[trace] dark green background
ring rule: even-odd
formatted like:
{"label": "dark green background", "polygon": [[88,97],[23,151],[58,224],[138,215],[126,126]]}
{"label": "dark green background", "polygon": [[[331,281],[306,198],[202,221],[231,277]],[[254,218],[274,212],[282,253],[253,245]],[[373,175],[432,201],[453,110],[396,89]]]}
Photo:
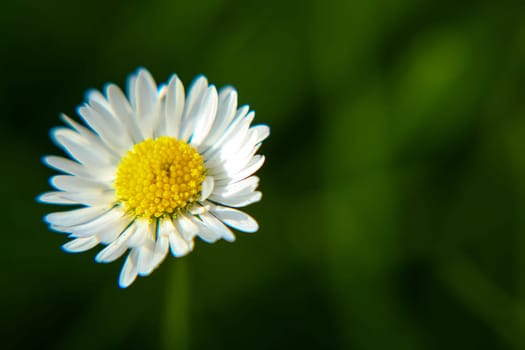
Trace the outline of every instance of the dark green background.
{"label": "dark green background", "polygon": [[[1,163],[0,344],[1,349],[392,349],[525,349],[525,6],[523,1],[425,1],[421,0],[301,1],[102,1],[78,2],[64,1],[11,1],[0,5],[0,159]],[[42,155],[61,153],[48,139],[48,129],[59,124],[59,112],[73,116],[86,90],[111,81],[123,86],[127,75],[141,65],[148,68],[160,83],[176,72],[186,84],[202,72],[217,86],[232,84],[238,89],[241,104],[249,103],[257,113],[256,121],[272,126],[272,134],[261,149],[268,161],[260,173],[263,200],[247,209],[262,225],[256,235],[238,234],[236,243],[197,243],[195,251],[184,259],[169,259],[150,277],[138,279],[128,290],[119,290],[116,282],[123,260],[104,266],[92,261],[96,251],[75,255],[61,252],[65,237],[48,230],[40,218],[56,208],[35,203],[34,197],[50,188],[46,181],[53,172],[40,164]]]}

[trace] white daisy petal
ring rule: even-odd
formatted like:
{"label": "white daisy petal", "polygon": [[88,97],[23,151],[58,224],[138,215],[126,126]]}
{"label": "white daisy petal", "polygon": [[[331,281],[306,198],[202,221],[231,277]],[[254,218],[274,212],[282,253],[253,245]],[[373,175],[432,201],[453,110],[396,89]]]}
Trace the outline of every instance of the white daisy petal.
{"label": "white daisy petal", "polygon": [[262,167],[263,163],[264,165],[265,157],[262,155],[257,155],[252,158],[248,164],[244,169],[240,171],[231,178],[233,182],[239,181],[250,176]]}
{"label": "white daisy petal", "polygon": [[78,113],[86,123],[90,126],[92,130],[96,132],[107,147],[112,150],[117,154],[120,154],[131,146],[132,142],[127,134],[119,135],[119,137],[114,137],[121,132],[122,128],[118,120],[116,120],[112,113],[106,110],[103,106],[93,100],[90,105],[86,105],[78,108]]}
{"label": "white daisy petal", "polygon": [[224,143],[224,145],[206,159],[206,165],[210,168],[228,168],[228,165],[235,164],[241,162],[247,163],[251,157],[255,154],[261,145],[256,143],[257,139],[257,133],[250,131],[245,134],[240,134]]}
{"label": "white daisy petal", "polygon": [[119,286],[122,288],[126,288],[133,283],[137,276],[138,248],[133,248],[130,252],[124,264],[119,277]]}
{"label": "white daisy petal", "polygon": [[150,274],[154,268],[154,259],[155,243],[151,238],[147,238],[139,248],[139,256],[137,264],[137,271],[140,276],[146,276]]}
{"label": "white daisy petal", "polygon": [[98,238],[94,236],[90,236],[92,237],[87,237],[77,238],[73,240],[70,241],[62,246],[62,249],[68,252],[73,253],[83,252],[88,250],[96,246],[99,242]]}
{"label": "white daisy petal", "polygon": [[86,207],[78,209],[67,211],[50,213],[45,216],[44,219],[48,224],[58,226],[63,226],[63,227],[79,225],[90,221],[103,214],[108,208],[104,206],[98,207]]}
{"label": "white daisy petal", "polygon": [[56,201],[49,201],[47,202],[60,204],[59,200],[63,200],[62,203],[83,205],[90,206],[95,206],[112,205],[114,198],[114,191],[104,191],[82,192],[48,192],[47,195],[53,194],[58,200]]}
{"label": "white daisy petal", "polygon": [[190,140],[190,144],[198,149],[205,139],[213,124],[217,112],[218,98],[216,88],[212,85],[207,90],[200,103],[192,112],[189,118],[194,121],[193,132]]}
{"label": "white daisy petal", "polygon": [[95,168],[95,169],[86,167],[83,165],[68,159],[62,157],[54,156],[47,156],[43,158],[44,163],[51,167],[55,168],[55,169],[69,174],[88,179],[97,179],[101,181],[110,181],[114,178],[115,174],[114,175],[115,170],[113,166]]}
{"label": "white daisy petal", "polygon": [[116,240],[101,251],[95,256],[95,261],[99,263],[109,263],[114,261],[121,257],[129,248],[125,245],[121,244],[117,244],[118,241]]}
{"label": "white daisy petal", "polygon": [[127,216],[123,216],[115,221],[112,225],[108,225],[106,229],[97,233],[97,237],[99,238],[100,242],[108,244],[114,241],[123,233],[130,224],[131,218]]}
{"label": "white daisy petal", "polygon": [[77,135],[81,138],[83,143],[88,145],[92,152],[99,153],[101,157],[108,158],[112,164],[116,161],[118,161],[118,155],[114,153],[114,151],[107,147],[107,146],[99,136],[88,128],[81,125],[70,118],[66,115],[62,113],[61,118],[66,124],[70,125]]}
{"label": "white daisy petal", "polygon": [[243,207],[256,202],[260,201],[262,197],[262,192],[256,191],[251,193],[239,195],[230,196],[228,197],[216,195],[211,195],[209,199],[215,202],[225,205],[233,207]]}
{"label": "white daisy petal", "polygon": [[246,134],[250,128],[250,125],[253,121],[255,117],[255,111],[249,111],[245,114],[240,114],[236,115],[234,119],[230,124],[223,136],[222,142],[231,142],[231,138],[238,138],[242,140],[246,137]]}
{"label": "white daisy petal", "polygon": [[82,192],[103,191],[111,189],[111,184],[107,182],[89,180],[75,176],[65,175],[55,175],[50,180],[50,184],[59,190],[64,191],[77,191]]}
{"label": "white daisy petal", "polygon": [[213,191],[214,187],[214,178],[211,176],[207,176],[204,180],[202,184],[201,197],[201,201],[202,201],[206,200]]}
{"label": "white daisy petal", "polygon": [[167,90],[164,107],[164,129],[162,134],[170,136],[177,137],[179,134],[181,126],[182,115],[185,103],[184,88],[181,82],[175,74],[170,80]]}
{"label": "white daisy petal", "polygon": [[103,94],[99,91],[95,89],[91,89],[86,92],[86,98],[89,104],[96,103],[103,106],[106,109],[110,109],[110,107]]}
{"label": "white daisy petal", "polygon": [[57,170],[74,175],[81,176],[78,174],[83,173],[84,169],[86,169],[84,177],[91,177],[85,167],[78,163],[66,158],[57,156],[43,156],[43,162],[47,165]]}
{"label": "white daisy petal", "polygon": [[129,135],[129,136],[134,143],[137,143],[143,140],[143,138],[138,126],[136,120],[133,115],[133,111],[130,105],[122,91],[116,86],[110,83],[106,88],[106,93],[108,101],[116,116],[120,121]]}
{"label": "white daisy petal", "polygon": [[137,100],[137,112],[141,115],[147,115],[151,113],[155,110],[155,105],[157,98],[157,87],[155,82],[148,70],[142,69],[138,71],[136,91],[137,95],[136,102]]}
{"label": "white daisy petal", "polygon": [[157,89],[156,84],[151,75],[147,70],[141,69],[138,73],[136,84],[135,93],[137,94],[136,99],[136,113],[142,133],[144,138],[149,138],[153,137],[154,128],[157,126]]}
{"label": "white daisy petal", "polygon": [[184,112],[186,118],[189,115],[195,106],[200,101],[206,90],[208,86],[208,82],[206,77],[202,75],[198,75],[190,85],[186,102],[186,108]]}
{"label": "white daisy petal", "polygon": [[139,254],[137,265],[137,271],[139,276],[146,276],[150,274],[156,266],[155,261],[156,238],[157,234],[158,226],[156,220],[148,224],[148,230],[146,238],[138,248]]}
{"label": "white daisy petal", "polygon": [[257,187],[259,183],[259,178],[256,176],[249,177],[234,183],[228,183],[225,185],[220,185],[215,187],[214,194],[227,197],[232,196],[240,194],[247,194],[253,192]]}
{"label": "white daisy petal", "polygon": [[252,111],[248,116],[239,122],[233,127],[228,135],[228,137],[223,140],[221,146],[217,149],[217,153],[219,154],[222,159],[228,159],[234,156],[242,149],[246,149],[245,152],[249,152],[253,149],[253,145],[255,145],[256,135],[250,132],[249,125],[254,115]]}
{"label": "white daisy petal", "polygon": [[154,255],[152,260],[153,268],[157,268],[165,259],[168,253],[170,246],[170,244],[168,236],[164,235],[159,235],[157,238],[155,249],[153,255]]}
{"label": "white daisy petal", "polygon": [[185,255],[190,252],[190,246],[188,243],[181,235],[177,230],[173,222],[169,219],[164,219],[161,223],[160,231],[162,236],[168,238],[169,246],[174,257],[179,257]]}
{"label": "white daisy petal", "polygon": [[64,198],[62,196],[63,192],[53,191],[51,192],[47,192],[42,194],[37,197],[37,200],[41,202],[46,203],[61,205],[71,205],[78,204],[77,202],[70,199]]}
{"label": "white daisy petal", "polygon": [[49,156],[42,158],[45,164],[61,173],[50,178],[50,185],[56,189],[38,196],[40,202],[76,206],[72,210],[50,213],[44,219],[50,229],[67,234],[71,240],[63,245],[64,250],[70,252],[82,252],[99,245],[103,246],[94,259],[100,263],[109,263],[128,253],[119,276],[119,287],[126,288],[139,276],[147,276],[163,262],[170,251],[174,257],[184,256],[193,250],[195,236],[209,243],[222,239],[234,242],[235,236],[230,228],[246,232],[255,232],[259,228],[256,220],[247,214],[232,208],[245,206],[261,199],[261,193],[257,190],[259,178],[253,175],[264,163],[264,156],[257,154],[262,142],[269,136],[270,130],[266,125],[251,125],[255,115],[247,105],[239,107],[237,91],[231,85],[218,90],[202,75],[195,79],[185,95],[184,85],[175,74],[167,83],[158,86],[147,69],[139,69],[128,78],[126,95],[115,84],[107,84],[103,91],[91,90],[86,94],[86,103],[77,109],[83,123],[61,115],[66,126],[52,129],[51,135],[56,144],[67,153],[67,157]]}
{"label": "white daisy petal", "polygon": [[168,236],[169,240],[169,245],[172,255],[176,257],[180,257],[185,255],[189,253],[191,250],[190,244],[183,239],[178,232],[174,232]]}
{"label": "white daisy petal", "polygon": [[246,116],[249,111],[249,106],[245,105],[240,107],[237,111],[235,116],[232,121],[228,125],[224,131],[221,135],[217,136],[216,140],[208,149],[203,152],[203,156],[207,159],[211,158],[223,145],[226,142],[232,138],[232,135],[235,135],[239,125],[240,121],[245,120]]}
{"label": "white daisy petal", "polygon": [[198,228],[198,236],[204,241],[208,243],[214,243],[220,239],[221,239],[221,234],[213,229],[213,227],[209,227],[204,224],[199,220],[195,219],[196,224]]}
{"label": "white daisy petal", "polygon": [[238,173],[245,168],[253,161],[254,157],[259,157],[254,154],[258,151],[258,146],[253,148],[247,147],[242,148],[235,154],[231,154],[224,160],[219,164],[215,162],[209,164],[210,173],[217,177],[219,179],[229,178],[233,176]]}
{"label": "white daisy petal", "polygon": [[199,203],[200,204],[195,204],[192,206],[188,208],[188,214],[192,215],[193,216],[197,216],[203,214],[207,211],[207,208],[202,205]]}
{"label": "white daisy petal", "polygon": [[211,211],[216,217],[229,226],[236,229],[240,231],[253,233],[257,231],[259,227],[257,221],[247,214],[239,210],[231,208],[220,206],[215,206]]}
{"label": "white daisy petal", "polygon": [[123,216],[123,212],[117,208],[113,208],[99,216],[90,221],[78,225],[70,226],[61,226],[55,225],[54,227],[62,231],[67,232],[71,234],[75,237],[84,237],[96,235],[107,230],[112,230],[115,226]]}
{"label": "white daisy petal", "polygon": [[130,104],[133,111],[137,111],[137,100],[136,85],[138,73],[138,71],[134,74],[130,74],[128,77],[126,86],[126,90],[129,101]]}
{"label": "white daisy petal", "polygon": [[113,261],[117,259],[123,255],[129,248],[127,244],[129,240],[134,234],[136,230],[136,226],[132,224],[116,239],[102,250],[96,255],[95,260],[100,263],[108,263]]}
{"label": "white daisy petal", "polygon": [[160,266],[161,263],[165,260],[168,255],[170,245],[168,237],[164,236],[161,236],[157,241],[156,247],[154,253],[153,252],[152,265],[152,271]]}
{"label": "white daisy petal", "polygon": [[270,130],[269,126],[265,125],[257,125],[253,127],[252,130],[256,132],[257,136],[256,141],[256,143],[260,143],[266,139],[270,134]]}
{"label": "white daisy petal", "polygon": [[[107,136],[109,139],[108,141],[118,152],[120,154],[125,151],[132,147],[134,143],[128,132],[122,132],[127,129],[126,122],[119,118],[112,109],[107,103],[103,104],[96,101],[90,102],[90,107],[104,119],[104,123],[108,123],[112,132]],[[116,134],[119,137],[115,137]]]}
{"label": "white daisy petal", "polygon": [[106,167],[112,163],[112,158],[109,153],[94,147],[79,135],[70,130],[63,128],[58,128],[53,131],[53,136],[59,146],[61,147],[80,163],[84,164],[91,167]]}
{"label": "white daisy petal", "polygon": [[208,213],[204,213],[206,214],[200,215],[201,220],[200,227],[202,230],[199,234],[200,236],[203,230],[207,235],[212,232],[218,235],[222,238],[226,240],[231,242],[235,240],[235,237],[231,231],[220,221],[215,217]]}
{"label": "white daisy petal", "polygon": [[147,238],[148,235],[150,231],[149,230],[149,224],[147,220],[143,220],[139,219],[134,222],[135,227],[135,231],[133,235],[128,239],[127,245],[130,247],[140,247]]}
{"label": "white daisy petal", "polygon": [[182,214],[177,216],[174,220],[175,225],[177,230],[181,235],[190,245],[190,251],[193,247],[193,240],[195,236],[196,236],[198,232],[198,228],[194,221],[184,214]]}
{"label": "white daisy petal", "polygon": [[217,112],[213,126],[203,143],[202,148],[204,150],[208,149],[212,145],[219,139],[235,116],[237,108],[237,93],[235,89],[231,87],[222,88],[219,94],[219,100]]}
{"label": "white daisy petal", "polygon": [[218,186],[225,185],[231,183],[238,182],[250,176],[260,168],[264,163],[265,157],[261,155],[257,155],[253,156],[249,156],[248,158],[244,159],[241,158],[237,163],[234,161],[230,163],[223,165],[219,167],[211,168],[214,171],[212,173]]}
{"label": "white daisy petal", "polygon": [[207,79],[203,76],[198,76],[191,85],[188,94],[183,114],[180,132],[178,138],[184,141],[188,141],[193,132],[193,127],[195,124],[195,120],[192,120],[190,117],[195,115],[194,110],[199,107],[200,102],[204,96],[206,92],[208,85]]}

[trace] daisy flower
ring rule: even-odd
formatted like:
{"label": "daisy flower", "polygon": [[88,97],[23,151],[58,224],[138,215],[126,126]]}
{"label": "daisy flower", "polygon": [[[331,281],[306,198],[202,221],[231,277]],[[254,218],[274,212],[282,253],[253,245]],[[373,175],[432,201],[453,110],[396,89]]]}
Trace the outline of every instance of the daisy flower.
{"label": "daisy flower", "polygon": [[86,251],[100,244],[104,246],[95,257],[96,262],[110,263],[128,252],[119,277],[119,287],[126,288],[139,276],[149,275],[167,257],[169,250],[174,257],[184,256],[193,250],[195,236],[211,244],[220,239],[234,241],[235,237],[230,228],[245,232],[256,232],[259,226],[251,216],[235,208],[244,207],[261,199],[261,192],[256,191],[260,179],[253,174],[262,166],[265,158],[257,153],[262,141],[270,135],[269,127],[265,125],[251,126],[255,114],[246,106],[237,107],[237,91],[228,85],[218,92],[203,75],[196,78],[186,94],[179,78],[175,75],[164,85],[157,86],[147,69],[140,69],[130,76],[127,85],[127,97],[115,84],[107,84],[103,94],[98,91],[88,91],[85,105],[78,107],[78,113],[85,126],[62,114],[62,119],[68,126],[53,128],[51,135],[54,142],[68,154],[69,158],[57,156],[44,156],[44,163],[64,174],[52,176],[49,183],[57,190],[42,194],[38,199],[46,203],[75,206],[72,210],[50,213],[44,219],[52,230],[68,234],[71,240],[62,246],[65,251],[74,253]]}

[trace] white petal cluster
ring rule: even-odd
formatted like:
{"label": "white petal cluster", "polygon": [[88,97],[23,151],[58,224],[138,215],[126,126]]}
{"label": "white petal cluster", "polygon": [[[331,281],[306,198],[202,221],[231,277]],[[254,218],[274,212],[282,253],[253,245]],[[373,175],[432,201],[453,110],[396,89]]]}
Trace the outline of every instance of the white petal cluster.
{"label": "white petal cluster", "polygon": [[[186,94],[182,83],[175,74],[167,84],[158,87],[148,70],[140,69],[128,78],[127,97],[116,85],[108,84],[104,92],[90,91],[85,104],[77,109],[84,124],[78,123],[63,114],[62,119],[69,126],[55,128],[52,132],[53,140],[71,157],[48,156],[43,159],[47,165],[63,173],[52,177],[49,182],[57,190],[42,194],[39,198],[42,202],[76,206],[73,210],[52,213],[44,217],[51,229],[68,234],[72,239],[62,247],[69,252],[83,252],[100,244],[105,247],[96,255],[96,262],[112,262],[128,252],[119,279],[119,285],[124,288],[130,285],[137,277],[149,275],[165,258],[170,250],[175,257],[186,255],[193,249],[195,236],[211,243],[221,239],[232,241],[236,238],[230,228],[245,232],[258,231],[258,223],[247,214],[237,209],[261,200],[261,194],[257,189],[259,178],[253,174],[263,165],[264,156],[257,154],[262,141],[270,135],[269,127],[265,125],[251,125],[255,114],[246,106],[237,107],[237,91],[228,85],[219,91],[202,76],[197,77]],[[156,220],[134,217],[116,202],[114,182],[120,160],[133,146],[147,139],[155,139],[162,136],[169,136],[188,143],[203,157],[207,175],[202,185],[201,198],[184,211],[174,216],[164,216]]]}

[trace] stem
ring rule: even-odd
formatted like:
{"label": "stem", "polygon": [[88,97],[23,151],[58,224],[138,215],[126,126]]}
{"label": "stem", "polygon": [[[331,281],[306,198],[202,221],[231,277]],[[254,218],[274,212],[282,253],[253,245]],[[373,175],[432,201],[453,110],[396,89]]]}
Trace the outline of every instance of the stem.
{"label": "stem", "polygon": [[162,348],[168,350],[168,349],[189,350],[189,319],[188,306],[189,292],[188,269],[186,261],[180,259],[171,265],[166,286],[165,305],[165,310],[163,328]]}

